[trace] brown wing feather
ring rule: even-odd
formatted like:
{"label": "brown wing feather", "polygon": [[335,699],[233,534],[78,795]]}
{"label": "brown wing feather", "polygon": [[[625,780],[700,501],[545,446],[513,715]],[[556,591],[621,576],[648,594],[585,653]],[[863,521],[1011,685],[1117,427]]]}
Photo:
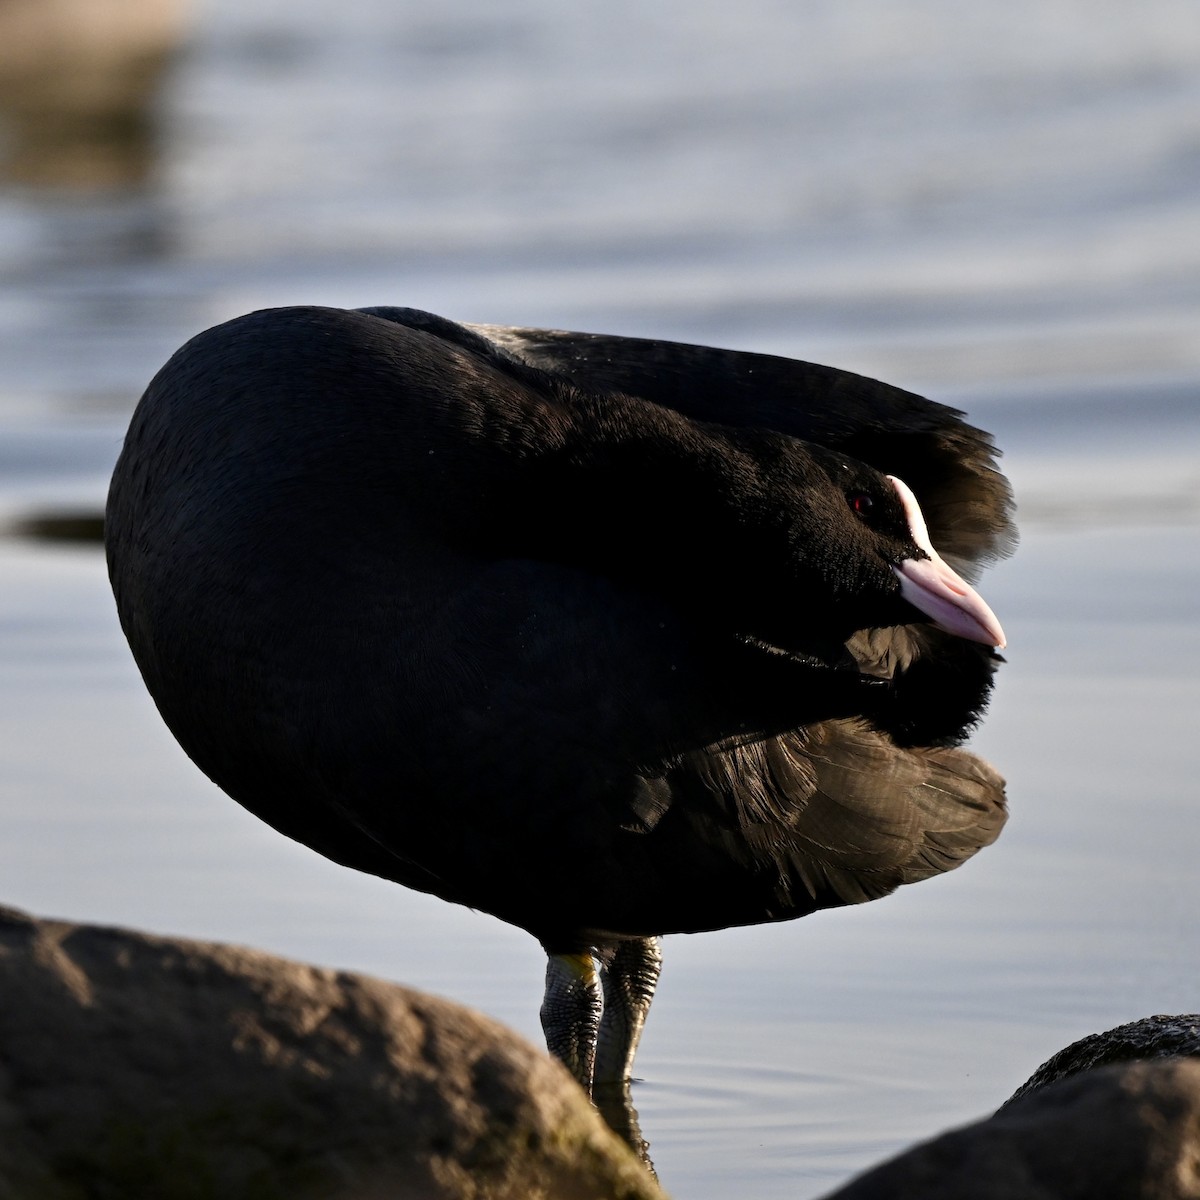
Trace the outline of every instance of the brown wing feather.
{"label": "brown wing feather", "polygon": [[954,748],[899,749],[886,737],[859,721],[832,721],[752,744],[691,756],[686,765],[709,792],[732,806],[742,853],[756,859],[768,854],[778,869],[781,902],[857,903],[883,896],[899,886],[951,870],[998,837],[1006,818],[1003,780],[986,762]]}

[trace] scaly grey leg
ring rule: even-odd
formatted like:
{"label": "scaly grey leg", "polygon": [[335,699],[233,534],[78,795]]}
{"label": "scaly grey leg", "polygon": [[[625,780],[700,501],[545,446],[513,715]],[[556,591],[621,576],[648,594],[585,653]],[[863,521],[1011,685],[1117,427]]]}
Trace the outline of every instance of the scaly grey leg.
{"label": "scaly grey leg", "polygon": [[631,1078],[634,1058],[655,991],[662,964],[661,938],[644,938],[618,942],[600,951],[604,1004],[594,1070],[594,1079],[597,1084],[627,1081]]}
{"label": "scaly grey leg", "polygon": [[603,1004],[600,979],[592,953],[548,954],[545,993],[540,1015],[549,1053],[561,1060],[590,1096],[592,1089],[598,1035]]}

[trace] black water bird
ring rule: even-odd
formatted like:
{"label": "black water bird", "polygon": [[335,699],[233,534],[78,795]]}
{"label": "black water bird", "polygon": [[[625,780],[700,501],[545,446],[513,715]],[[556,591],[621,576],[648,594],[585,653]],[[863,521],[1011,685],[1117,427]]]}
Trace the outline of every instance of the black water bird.
{"label": "black water bird", "polygon": [[658,935],[788,919],[877,896],[954,867],[997,837],[1004,820],[1003,781],[958,745],[984,709],[1003,636],[993,614],[962,577],[1011,546],[1011,498],[989,438],[937,403],[846,372],[780,358],[638,339],[459,324],[413,310],[291,308],[257,312],[199,334],[151,382],[135,413],[112,483],[106,520],[109,569],[123,627],[150,692],[181,746],[216,784],[276,829],[341,863],[497,916],[534,934],[550,956],[543,1019],[549,1045],[585,1084],[627,1078],[661,963]]}

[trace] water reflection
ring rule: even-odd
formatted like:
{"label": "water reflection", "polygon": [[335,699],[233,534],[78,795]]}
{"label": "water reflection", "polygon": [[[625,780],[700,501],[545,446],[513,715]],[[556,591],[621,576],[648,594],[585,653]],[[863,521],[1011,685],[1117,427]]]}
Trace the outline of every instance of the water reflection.
{"label": "water reflection", "polygon": [[594,1084],[592,1097],[593,1102],[605,1121],[633,1150],[640,1160],[654,1176],[658,1177],[649,1152],[649,1144],[642,1135],[638,1113],[633,1103],[630,1080],[625,1080]]}
{"label": "water reflection", "polygon": [[0,6],[0,180],[28,186],[85,189],[137,186],[149,179],[155,161],[155,100],[182,33],[182,0],[8,0]]}

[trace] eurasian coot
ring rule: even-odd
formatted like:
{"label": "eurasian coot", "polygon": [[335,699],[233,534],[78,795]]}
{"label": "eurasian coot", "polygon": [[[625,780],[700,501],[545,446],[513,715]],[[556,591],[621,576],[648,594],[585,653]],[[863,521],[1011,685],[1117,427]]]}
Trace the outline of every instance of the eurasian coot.
{"label": "eurasian coot", "polygon": [[199,334],[154,378],[136,410],[113,480],[107,515],[108,560],[122,625],[150,692],[181,746],[221,788],[281,832],[346,865],[491,913],[539,937],[550,957],[543,1017],[548,1043],[583,1083],[627,1078],[659,971],[659,935],[781,920],[871,898],[954,867],[997,837],[1004,820],[1003,783],[990,767],[956,747],[983,711],[1003,637],[994,616],[961,576],[1010,548],[1012,502],[989,439],[943,405],[847,372],[774,357],[639,339],[459,324],[410,309],[337,310],[306,307],[256,312]]}

